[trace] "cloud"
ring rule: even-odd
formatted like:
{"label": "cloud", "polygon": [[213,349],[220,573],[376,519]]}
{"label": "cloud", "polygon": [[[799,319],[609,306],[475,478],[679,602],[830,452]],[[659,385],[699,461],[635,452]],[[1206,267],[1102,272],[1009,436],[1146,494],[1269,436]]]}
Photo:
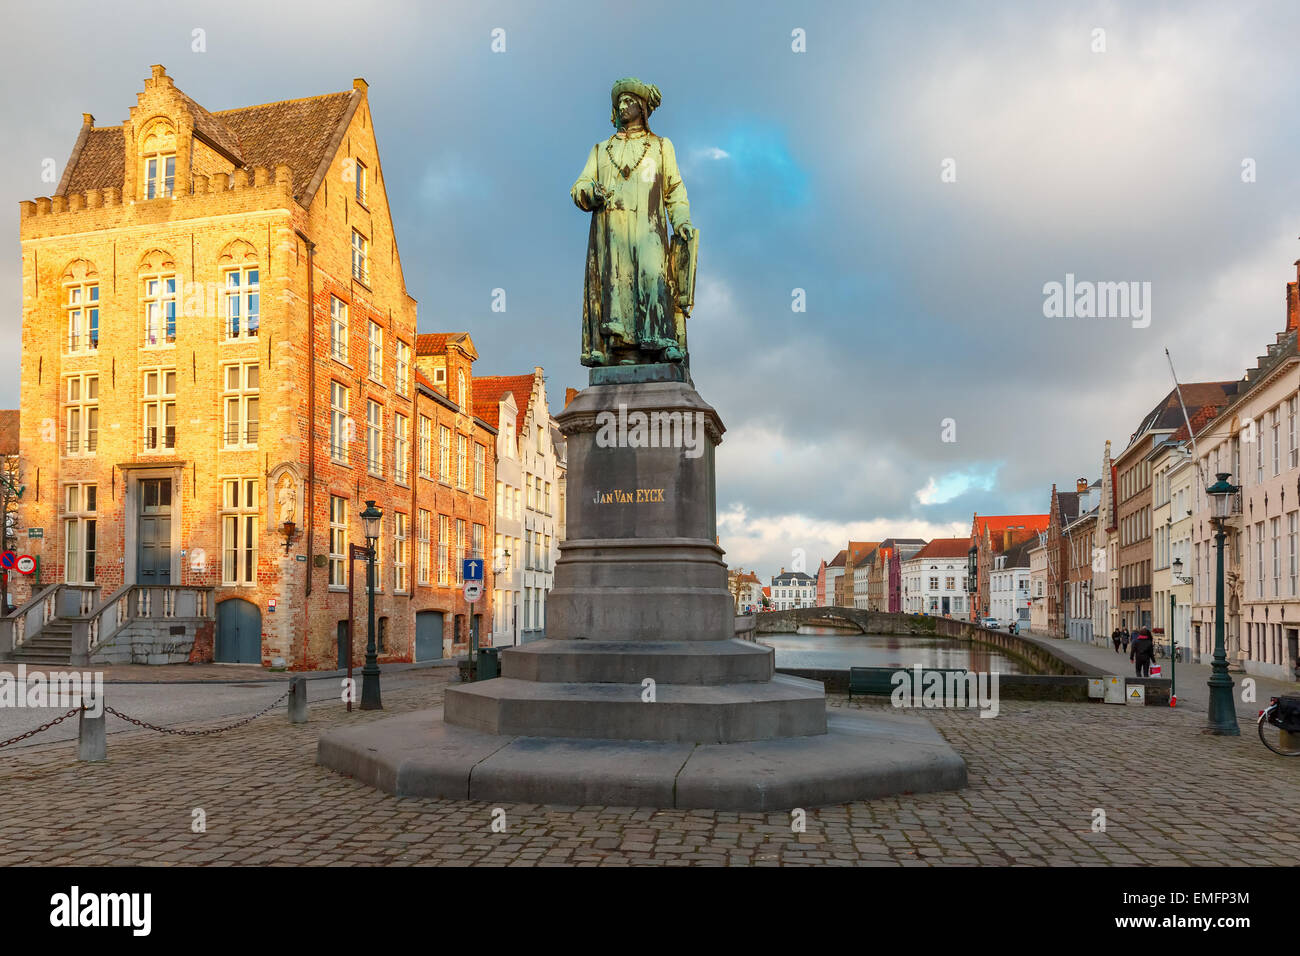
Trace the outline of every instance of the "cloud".
{"label": "cloud", "polygon": [[932,475],[928,480],[926,486],[916,492],[916,500],[923,505],[944,504],[972,490],[990,491],[995,487],[997,472],[1003,463],[999,463],[982,470],[976,466],[964,471],[949,472],[936,480]]}

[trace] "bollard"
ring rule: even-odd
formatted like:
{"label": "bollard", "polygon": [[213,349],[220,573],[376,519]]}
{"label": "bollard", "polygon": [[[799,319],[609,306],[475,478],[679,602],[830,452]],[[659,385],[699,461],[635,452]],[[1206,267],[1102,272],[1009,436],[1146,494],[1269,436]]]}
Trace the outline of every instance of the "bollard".
{"label": "bollard", "polygon": [[308,721],[307,682],[306,677],[301,675],[295,675],[290,678],[290,692],[288,698],[288,715],[290,723],[304,723]]}
{"label": "bollard", "polygon": [[[88,710],[87,702],[83,699],[81,711],[79,715],[78,750],[78,762],[98,762],[107,760],[106,731],[106,713],[103,706],[103,700],[91,702]],[[91,716],[89,710],[98,710],[98,716]]]}

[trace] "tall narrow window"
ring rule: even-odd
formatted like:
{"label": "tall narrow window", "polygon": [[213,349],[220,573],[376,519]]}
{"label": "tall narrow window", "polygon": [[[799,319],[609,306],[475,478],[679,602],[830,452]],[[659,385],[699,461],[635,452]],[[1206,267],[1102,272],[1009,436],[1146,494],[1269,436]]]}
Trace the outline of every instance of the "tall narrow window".
{"label": "tall narrow window", "polygon": [[1264,552],[1264,522],[1258,522],[1255,526],[1257,565],[1256,571],[1257,591],[1257,597],[1263,598],[1264,594],[1264,581],[1265,575]]}
{"label": "tall narrow window", "polygon": [[363,205],[366,205],[368,188],[367,175],[368,171],[366,165],[357,160],[354,160],[355,190],[355,200]]}
{"label": "tall narrow window", "polygon": [[1256,463],[1257,467],[1257,483],[1262,484],[1264,480],[1264,420],[1262,417],[1255,422],[1256,428],[1255,438],[1256,438],[1257,459]]}
{"label": "tall narrow window", "polygon": [[428,416],[420,415],[418,424],[419,432],[419,447],[418,451],[419,459],[418,465],[419,473],[422,477],[432,477],[431,470],[431,439],[432,421]]}
{"label": "tall narrow window", "polygon": [[430,512],[422,509],[418,513],[418,538],[417,579],[419,584],[427,586],[430,582]]}
{"label": "tall narrow window", "polygon": [[449,559],[449,518],[445,515],[438,515],[438,585],[447,585],[449,581],[449,573],[448,569]]}
{"label": "tall narrow window", "polygon": [[1270,414],[1272,473],[1276,477],[1280,472],[1280,451],[1281,447],[1280,436],[1280,407],[1273,409]]}
{"label": "tall narrow window", "polygon": [[354,229],[352,235],[352,275],[354,279],[363,283],[369,283],[368,260],[368,240]]}
{"label": "tall narrow window", "polygon": [[345,497],[331,495],[330,500],[329,525],[329,587],[345,587],[347,582],[346,565],[349,559],[348,555],[347,508],[349,500]]}
{"label": "tall narrow window", "polygon": [[394,563],[395,573],[394,590],[398,593],[406,593],[409,589],[408,552],[408,516],[401,512],[394,512]]}
{"label": "tall narrow window", "polygon": [[1288,457],[1289,467],[1293,469],[1300,466],[1300,448],[1297,444],[1297,396],[1292,396],[1288,401],[1288,447],[1289,453]]}
{"label": "tall narrow window", "polygon": [[344,464],[348,463],[348,449],[349,441],[348,428],[350,421],[348,414],[349,391],[342,383],[331,381],[330,386],[330,454],[332,460]]}
{"label": "tall narrow window", "polygon": [[65,436],[65,452],[70,455],[94,454],[97,449],[99,411],[98,406],[98,375],[75,375],[66,379],[65,391],[66,407]]}
{"label": "tall narrow window", "polygon": [[467,446],[468,442],[466,436],[462,435],[457,435],[457,486],[462,489],[467,488]]}
{"label": "tall narrow window", "polygon": [[257,337],[260,323],[260,299],[259,270],[255,267],[246,267],[225,272],[226,339],[230,340]]}
{"label": "tall narrow window", "polygon": [[143,409],[144,447],[147,451],[170,450],[175,448],[176,426],[176,405],[175,401],[176,371],[171,369],[157,369],[144,372],[144,404]]}
{"label": "tall narrow window", "polygon": [[368,374],[370,378],[378,382],[382,382],[383,362],[383,329],[379,324],[372,321],[369,325],[368,350]]}
{"label": "tall narrow window", "polygon": [[68,333],[68,350],[75,353],[97,350],[99,334],[99,289],[97,283],[89,283],[67,286]]}
{"label": "tall narrow window", "polygon": [[331,296],[331,318],[330,351],[331,357],[344,363],[348,362],[348,305],[336,297]]}
{"label": "tall narrow window", "polygon": [[465,552],[466,544],[466,521],[458,518],[456,522],[456,543],[454,560],[455,574],[455,582],[458,587],[464,584],[463,573],[463,562],[466,556]]}
{"label": "tall narrow window", "polygon": [[480,443],[475,443],[474,452],[474,494],[485,495],[486,465],[486,447]]}
{"label": "tall narrow window", "polygon": [[145,176],[145,199],[173,197],[174,193],[176,158],[174,154],[160,154],[146,157],[144,170]]}
{"label": "tall narrow window", "polygon": [[382,475],[382,406],[377,402],[370,400],[367,406],[367,469],[370,474],[377,475]]}
{"label": "tall narrow window", "polygon": [[144,312],[145,322],[144,345],[149,346],[174,345],[176,337],[176,276],[159,276],[144,278]]}
{"label": "tall narrow window", "polygon": [[225,448],[255,447],[258,439],[259,423],[259,366],[256,362],[225,365],[223,398],[225,409]]}
{"label": "tall narrow window", "polygon": [[224,479],[222,505],[223,543],[222,584],[229,586],[252,586],[257,584],[258,500],[258,480],[253,478]]}
{"label": "tall narrow window", "polygon": [[97,488],[95,484],[74,484],[65,486],[65,511],[64,526],[65,548],[65,582],[75,584],[94,584],[96,579],[95,562],[97,543]]}
{"label": "tall narrow window", "polygon": [[409,383],[410,371],[410,347],[399,340],[396,344],[395,375],[396,380],[395,387],[397,394],[406,397],[409,393],[410,387]]}
{"label": "tall narrow window", "polygon": [[1280,529],[1281,521],[1280,517],[1273,517],[1270,521],[1270,525],[1273,566],[1273,597],[1281,596],[1281,550]]}
{"label": "tall narrow window", "polygon": [[458,406],[462,412],[466,412],[468,399],[467,392],[466,376],[463,370],[459,370],[457,374],[458,380]]}
{"label": "tall narrow window", "polygon": [[409,419],[404,415],[395,413],[394,452],[394,475],[396,481],[404,483],[408,481],[409,432]]}
{"label": "tall narrow window", "polygon": [[484,559],[484,543],[485,527],[480,524],[474,524],[472,528],[471,550],[470,559]]}
{"label": "tall narrow window", "polygon": [[450,484],[450,446],[451,430],[446,426],[439,426],[439,480]]}
{"label": "tall narrow window", "polygon": [[1300,521],[1300,512],[1293,511],[1288,514],[1289,596],[1293,597],[1297,596],[1300,579],[1300,567],[1297,562],[1300,556],[1297,549],[1298,543],[1297,539]]}

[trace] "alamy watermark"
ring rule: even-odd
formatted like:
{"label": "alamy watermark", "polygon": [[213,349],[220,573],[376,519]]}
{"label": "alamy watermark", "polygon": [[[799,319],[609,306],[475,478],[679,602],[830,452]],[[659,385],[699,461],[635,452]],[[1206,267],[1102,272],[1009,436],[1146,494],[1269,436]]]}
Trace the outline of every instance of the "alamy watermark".
{"label": "alamy watermark", "polygon": [[1130,319],[1133,328],[1148,328],[1151,321],[1152,283],[1148,281],[1095,282],[1088,280],[1076,280],[1074,273],[1067,273],[1064,283],[1053,281],[1045,283],[1043,287],[1044,300],[1043,315],[1049,318],[1111,318]]}
{"label": "alamy watermark", "polygon": [[704,412],[628,411],[625,403],[620,403],[617,413],[608,410],[599,412],[596,417],[597,426],[596,445],[603,448],[617,447],[638,448],[683,448],[686,458],[697,458],[704,454],[706,419]]}
{"label": "alamy watermark", "polygon": [[0,671],[0,708],[51,708],[70,709],[86,705],[87,715],[98,718],[103,712],[104,697],[103,686],[103,672],[58,671],[47,674],[39,671],[28,672],[26,664],[19,664],[15,674]]}
{"label": "alamy watermark", "polygon": [[962,708],[979,707],[981,719],[996,717],[999,711],[998,672],[985,672],[925,669],[919,663],[910,670],[898,670],[891,675],[892,690],[891,701],[895,708],[938,708],[945,707]]}

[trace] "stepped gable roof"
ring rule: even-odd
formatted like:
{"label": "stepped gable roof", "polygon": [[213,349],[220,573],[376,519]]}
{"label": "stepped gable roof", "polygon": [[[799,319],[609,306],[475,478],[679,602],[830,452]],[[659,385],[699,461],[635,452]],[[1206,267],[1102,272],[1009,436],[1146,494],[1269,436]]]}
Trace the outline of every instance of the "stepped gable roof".
{"label": "stepped gable roof", "polygon": [[517,409],[515,434],[517,438],[521,433],[533,388],[534,374],[511,376],[482,376],[473,378],[473,402],[476,415],[490,422],[494,427],[498,427],[499,403],[507,394],[513,394]]}
{"label": "stepped gable roof", "polygon": [[1057,506],[1060,513],[1061,524],[1065,525],[1079,514],[1079,493],[1075,491],[1061,491],[1056,492]]}
{"label": "stepped gable roof", "polygon": [[971,546],[969,538],[936,538],[927,543],[923,548],[914,555],[911,560],[921,559],[952,558],[967,558]]}
{"label": "stepped gable roof", "polygon": [[[193,117],[195,135],[247,170],[260,166],[272,170],[281,163],[289,166],[292,172],[296,200],[308,206],[339,144],[345,127],[363,96],[359,88],[346,91],[211,112],[181,91],[175,89]],[[125,144],[122,126],[86,129],[73,151],[57,195],[83,192],[89,189],[122,188],[124,184]]]}

